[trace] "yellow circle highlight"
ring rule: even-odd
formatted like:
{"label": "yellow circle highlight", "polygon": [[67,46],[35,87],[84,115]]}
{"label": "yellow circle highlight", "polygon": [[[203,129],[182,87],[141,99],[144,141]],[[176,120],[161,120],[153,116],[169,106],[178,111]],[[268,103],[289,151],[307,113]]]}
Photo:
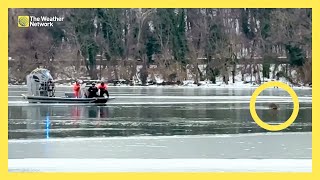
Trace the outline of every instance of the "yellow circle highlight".
{"label": "yellow circle highlight", "polygon": [[[299,102],[298,97],[295,92],[291,87],[284,83],[275,81],[271,81],[263,84],[256,89],[252,95],[250,102],[250,112],[253,119],[259,126],[267,130],[272,131],[279,131],[284,129],[290,126],[295,120],[298,114],[299,110]],[[283,89],[290,94],[290,95],[293,100],[293,102],[294,106],[293,111],[289,119],[283,123],[278,125],[271,125],[264,122],[260,119],[256,112],[256,108],[255,105],[256,99],[263,90],[270,87],[275,87],[275,86],[279,87]]]}

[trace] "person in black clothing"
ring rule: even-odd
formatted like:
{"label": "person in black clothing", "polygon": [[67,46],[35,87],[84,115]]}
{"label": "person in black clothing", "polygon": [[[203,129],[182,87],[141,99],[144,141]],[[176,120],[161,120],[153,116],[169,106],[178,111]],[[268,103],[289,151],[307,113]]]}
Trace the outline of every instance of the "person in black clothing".
{"label": "person in black clothing", "polygon": [[54,97],[55,90],[55,86],[53,81],[51,80],[49,80],[48,85],[48,96],[50,97]]}
{"label": "person in black clothing", "polygon": [[91,88],[90,86],[88,90],[89,94],[88,98],[98,97],[97,92],[98,92],[98,88],[95,86],[95,82],[94,84],[93,82]]}

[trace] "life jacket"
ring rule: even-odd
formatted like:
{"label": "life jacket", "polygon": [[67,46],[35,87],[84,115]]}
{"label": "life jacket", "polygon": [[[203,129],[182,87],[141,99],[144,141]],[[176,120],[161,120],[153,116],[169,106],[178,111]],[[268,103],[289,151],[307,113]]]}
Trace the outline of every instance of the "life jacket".
{"label": "life jacket", "polygon": [[102,85],[100,84],[98,87],[99,91],[100,89],[104,90],[107,90],[107,85],[106,84]]}
{"label": "life jacket", "polygon": [[79,84],[75,84],[73,88],[74,91],[79,91],[80,89],[80,85]]}
{"label": "life jacket", "polygon": [[79,84],[75,84],[73,88],[75,96],[75,97],[79,97],[80,84],[79,86]]}

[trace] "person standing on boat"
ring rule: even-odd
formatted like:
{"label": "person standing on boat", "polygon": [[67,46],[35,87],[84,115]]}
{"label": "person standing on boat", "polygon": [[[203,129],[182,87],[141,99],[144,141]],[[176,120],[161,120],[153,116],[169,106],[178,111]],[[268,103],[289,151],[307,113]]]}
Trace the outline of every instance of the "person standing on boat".
{"label": "person standing on boat", "polygon": [[75,83],[73,88],[75,97],[78,98],[79,98],[80,86],[80,85],[79,81],[75,81],[77,82]]}
{"label": "person standing on boat", "polygon": [[89,94],[88,98],[99,97],[97,95],[98,89],[95,85],[95,83],[92,83],[92,84],[91,88],[90,86],[88,90]]}
{"label": "person standing on boat", "polygon": [[100,97],[104,97],[104,94],[106,94],[109,99],[109,94],[107,88],[108,88],[106,84],[104,82],[100,82],[102,83],[98,86],[98,88],[100,92]]}
{"label": "person standing on boat", "polygon": [[86,98],[88,96],[87,93],[86,83],[85,82],[81,82],[80,89],[80,97],[82,98]]}
{"label": "person standing on boat", "polygon": [[50,97],[54,97],[55,90],[55,86],[53,81],[51,80],[49,80],[48,85],[48,96]]}

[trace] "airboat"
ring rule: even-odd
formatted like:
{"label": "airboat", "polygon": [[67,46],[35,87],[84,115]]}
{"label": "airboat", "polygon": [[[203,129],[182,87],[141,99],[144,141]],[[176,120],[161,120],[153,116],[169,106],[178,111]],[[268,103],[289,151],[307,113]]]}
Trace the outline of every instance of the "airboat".
{"label": "airboat", "polygon": [[101,97],[87,98],[78,98],[74,97],[73,93],[67,92],[65,92],[65,96],[61,97],[55,97],[55,84],[53,83],[53,79],[51,75],[49,70],[42,68],[38,68],[34,70],[25,78],[27,79],[27,83],[28,93],[26,94],[22,94],[22,97],[25,99],[30,103],[83,103],[104,104],[111,100],[116,99],[114,98]]}

